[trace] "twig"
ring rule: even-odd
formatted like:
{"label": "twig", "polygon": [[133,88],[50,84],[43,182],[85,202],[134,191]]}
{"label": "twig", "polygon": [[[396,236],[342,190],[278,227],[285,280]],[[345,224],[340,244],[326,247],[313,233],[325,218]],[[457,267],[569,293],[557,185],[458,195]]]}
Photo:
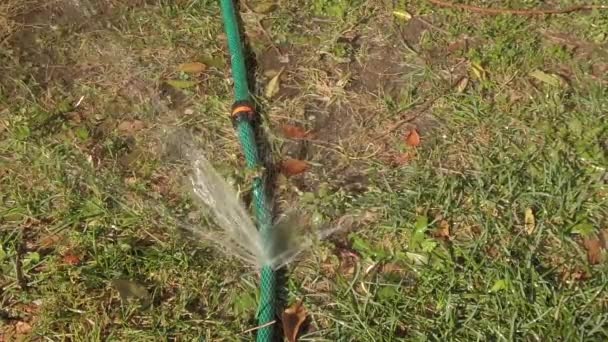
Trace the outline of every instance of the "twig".
{"label": "twig", "polygon": [[463,4],[457,4],[441,0],[428,0],[429,2],[438,6],[450,8],[455,8],[488,15],[509,14],[532,16],[538,15],[565,14],[580,11],[598,9],[608,9],[608,5],[579,5],[561,9],[548,9],[544,10],[540,9],[519,9],[497,8],[487,8]]}
{"label": "twig", "polygon": [[378,135],[375,139],[377,140],[383,138],[388,135],[395,131],[405,124],[411,122],[415,120],[421,116],[440,98],[444,96],[444,94],[434,97],[420,104],[418,109],[414,111],[414,113],[410,115],[404,117],[398,121],[390,127],[384,132]]}
{"label": "twig", "polygon": [[261,329],[274,324],[276,323],[276,320],[274,320],[269,322],[268,322],[262,325],[251,328],[244,331],[240,334],[244,334]]}
{"label": "twig", "polygon": [[451,34],[449,32],[433,24],[425,19],[421,17],[416,17],[416,20],[420,21],[422,23],[430,28],[437,30],[437,31],[447,35]]}

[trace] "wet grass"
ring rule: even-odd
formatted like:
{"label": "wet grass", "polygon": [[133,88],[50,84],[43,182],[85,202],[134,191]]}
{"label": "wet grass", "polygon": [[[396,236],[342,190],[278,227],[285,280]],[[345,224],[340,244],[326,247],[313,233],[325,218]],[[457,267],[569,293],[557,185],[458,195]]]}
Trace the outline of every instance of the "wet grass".
{"label": "wet grass", "polygon": [[[312,0],[302,6],[285,1],[269,13],[252,13],[243,7],[243,20],[258,66],[257,91],[275,161],[288,156],[310,161],[312,170],[302,175],[278,178],[276,205],[306,207],[317,221],[328,222],[355,214],[350,231],[321,244],[288,269],[287,301],[303,300],[312,321],[301,340],[330,341],[456,340],[604,340],[608,337],[605,247],[608,211],[607,38],[604,34],[608,12],[577,13],[541,18],[509,16],[484,17],[448,9],[438,9],[423,1],[390,6],[370,1]],[[189,195],[184,178],[185,167],[170,146],[191,136],[226,177],[244,190],[243,160],[227,114],[231,101],[231,86],[218,5],[214,1],[138,2],[83,2],[79,9],[71,1],[56,1],[30,16],[24,7],[0,7],[8,37],[1,36],[0,149],[0,320],[0,341],[28,337],[56,340],[251,340],[255,324],[257,275],[184,232],[180,226],[209,224]],[[280,128],[287,123],[311,129],[314,137],[305,143],[284,138]],[[266,100],[262,95],[269,79],[283,66],[285,70],[278,97]],[[205,62],[207,70],[195,76],[177,71],[178,64],[193,61]],[[422,137],[420,147],[407,146],[403,137],[414,128]],[[195,81],[197,85],[178,90],[165,84],[167,80]],[[392,14],[406,9],[414,18],[405,20]],[[93,12],[104,20],[90,20]]]}

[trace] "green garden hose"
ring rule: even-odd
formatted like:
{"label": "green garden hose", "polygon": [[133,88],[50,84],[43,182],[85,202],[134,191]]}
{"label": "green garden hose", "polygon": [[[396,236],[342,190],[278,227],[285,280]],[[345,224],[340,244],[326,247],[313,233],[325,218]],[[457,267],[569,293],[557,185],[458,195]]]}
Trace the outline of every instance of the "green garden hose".
{"label": "green garden hose", "polygon": [[[250,96],[247,78],[247,71],[245,63],[244,49],[241,39],[233,0],[220,0],[222,15],[231,58],[232,77],[234,81],[235,97],[235,102],[232,113],[232,118],[241,144],[248,168],[254,169],[261,165],[253,128],[251,122],[254,118],[254,107],[250,102]],[[273,339],[273,326],[272,322],[275,318],[275,273],[270,265],[263,265],[261,270],[260,289],[260,301],[258,305],[258,322],[261,327],[257,332],[257,342],[267,342]],[[258,227],[265,241],[270,241],[269,236],[272,224],[272,218],[263,180],[258,175],[253,182],[253,197]]]}

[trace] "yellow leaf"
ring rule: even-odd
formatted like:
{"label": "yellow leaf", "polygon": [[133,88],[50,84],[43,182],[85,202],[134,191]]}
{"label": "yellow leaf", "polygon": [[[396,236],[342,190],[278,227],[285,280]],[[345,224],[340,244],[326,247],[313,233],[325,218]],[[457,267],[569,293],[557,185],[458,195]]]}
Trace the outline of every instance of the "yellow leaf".
{"label": "yellow leaf", "polygon": [[485,80],[487,76],[487,72],[486,71],[479,63],[475,62],[471,62],[471,69],[472,71],[478,79],[483,80]]}
{"label": "yellow leaf", "polygon": [[197,83],[193,81],[175,80],[169,80],[165,82],[171,86],[178,89],[185,89],[190,88],[196,85]]}
{"label": "yellow leaf", "polygon": [[269,82],[266,87],[265,92],[265,97],[270,99],[271,98],[277,94],[280,89],[280,78],[284,70],[284,68],[282,68]]}
{"label": "yellow leaf", "polygon": [[271,12],[275,10],[277,8],[277,4],[273,1],[263,1],[259,3],[255,5],[254,4],[253,10],[254,12],[262,14],[266,14]]}
{"label": "yellow leaf", "polygon": [[198,62],[193,62],[189,63],[185,63],[181,64],[178,66],[178,70],[187,73],[199,73],[205,70],[206,69],[206,65],[202,63]]}
{"label": "yellow leaf", "polygon": [[393,10],[393,15],[394,15],[398,18],[405,20],[409,20],[413,17],[412,16],[409,12],[400,10],[395,10],[394,12]]}
{"label": "yellow leaf", "polygon": [[536,226],[535,225],[535,218],[533,212],[531,208],[527,208],[525,211],[524,223],[526,232],[529,236],[530,235],[534,232]]}
{"label": "yellow leaf", "polygon": [[296,342],[298,334],[299,333],[303,323],[305,322],[307,314],[306,310],[301,301],[294,304],[285,310],[282,315],[282,319],[283,331],[285,336],[289,342]]}
{"label": "yellow leaf", "polygon": [[564,86],[567,84],[564,79],[560,76],[555,74],[547,73],[543,71],[539,70],[534,70],[536,71],[533,71],[528,75],[548,85],[556,87]]}

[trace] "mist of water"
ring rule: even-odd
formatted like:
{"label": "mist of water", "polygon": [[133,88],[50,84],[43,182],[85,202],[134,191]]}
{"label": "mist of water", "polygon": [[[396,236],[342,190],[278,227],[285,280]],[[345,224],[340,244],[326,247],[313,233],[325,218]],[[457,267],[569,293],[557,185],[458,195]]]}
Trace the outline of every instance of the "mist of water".
{"label": "mist of water", "polygon": [[272,228],[267,241],[265,241],[253,222],[236,192],[217,172],[201,153],[191,154],[191,160],[193,171],[190,179],[194,194],[210,211],[217,226],[216,229],[204,226],[191,227],[190,229],[203,238],[212,242],[217,246],[219,251],[229,256],[237,257],[248,265],[257,268],[267,265],[275,269],[281,268],[292,261],[304,250],[310,247],[314,242],[324,238],[341,229],[340,225],[328,229],[324,229],[314,232],[309,229],[307,218],[300,212],[295,210],[282,216]]}

